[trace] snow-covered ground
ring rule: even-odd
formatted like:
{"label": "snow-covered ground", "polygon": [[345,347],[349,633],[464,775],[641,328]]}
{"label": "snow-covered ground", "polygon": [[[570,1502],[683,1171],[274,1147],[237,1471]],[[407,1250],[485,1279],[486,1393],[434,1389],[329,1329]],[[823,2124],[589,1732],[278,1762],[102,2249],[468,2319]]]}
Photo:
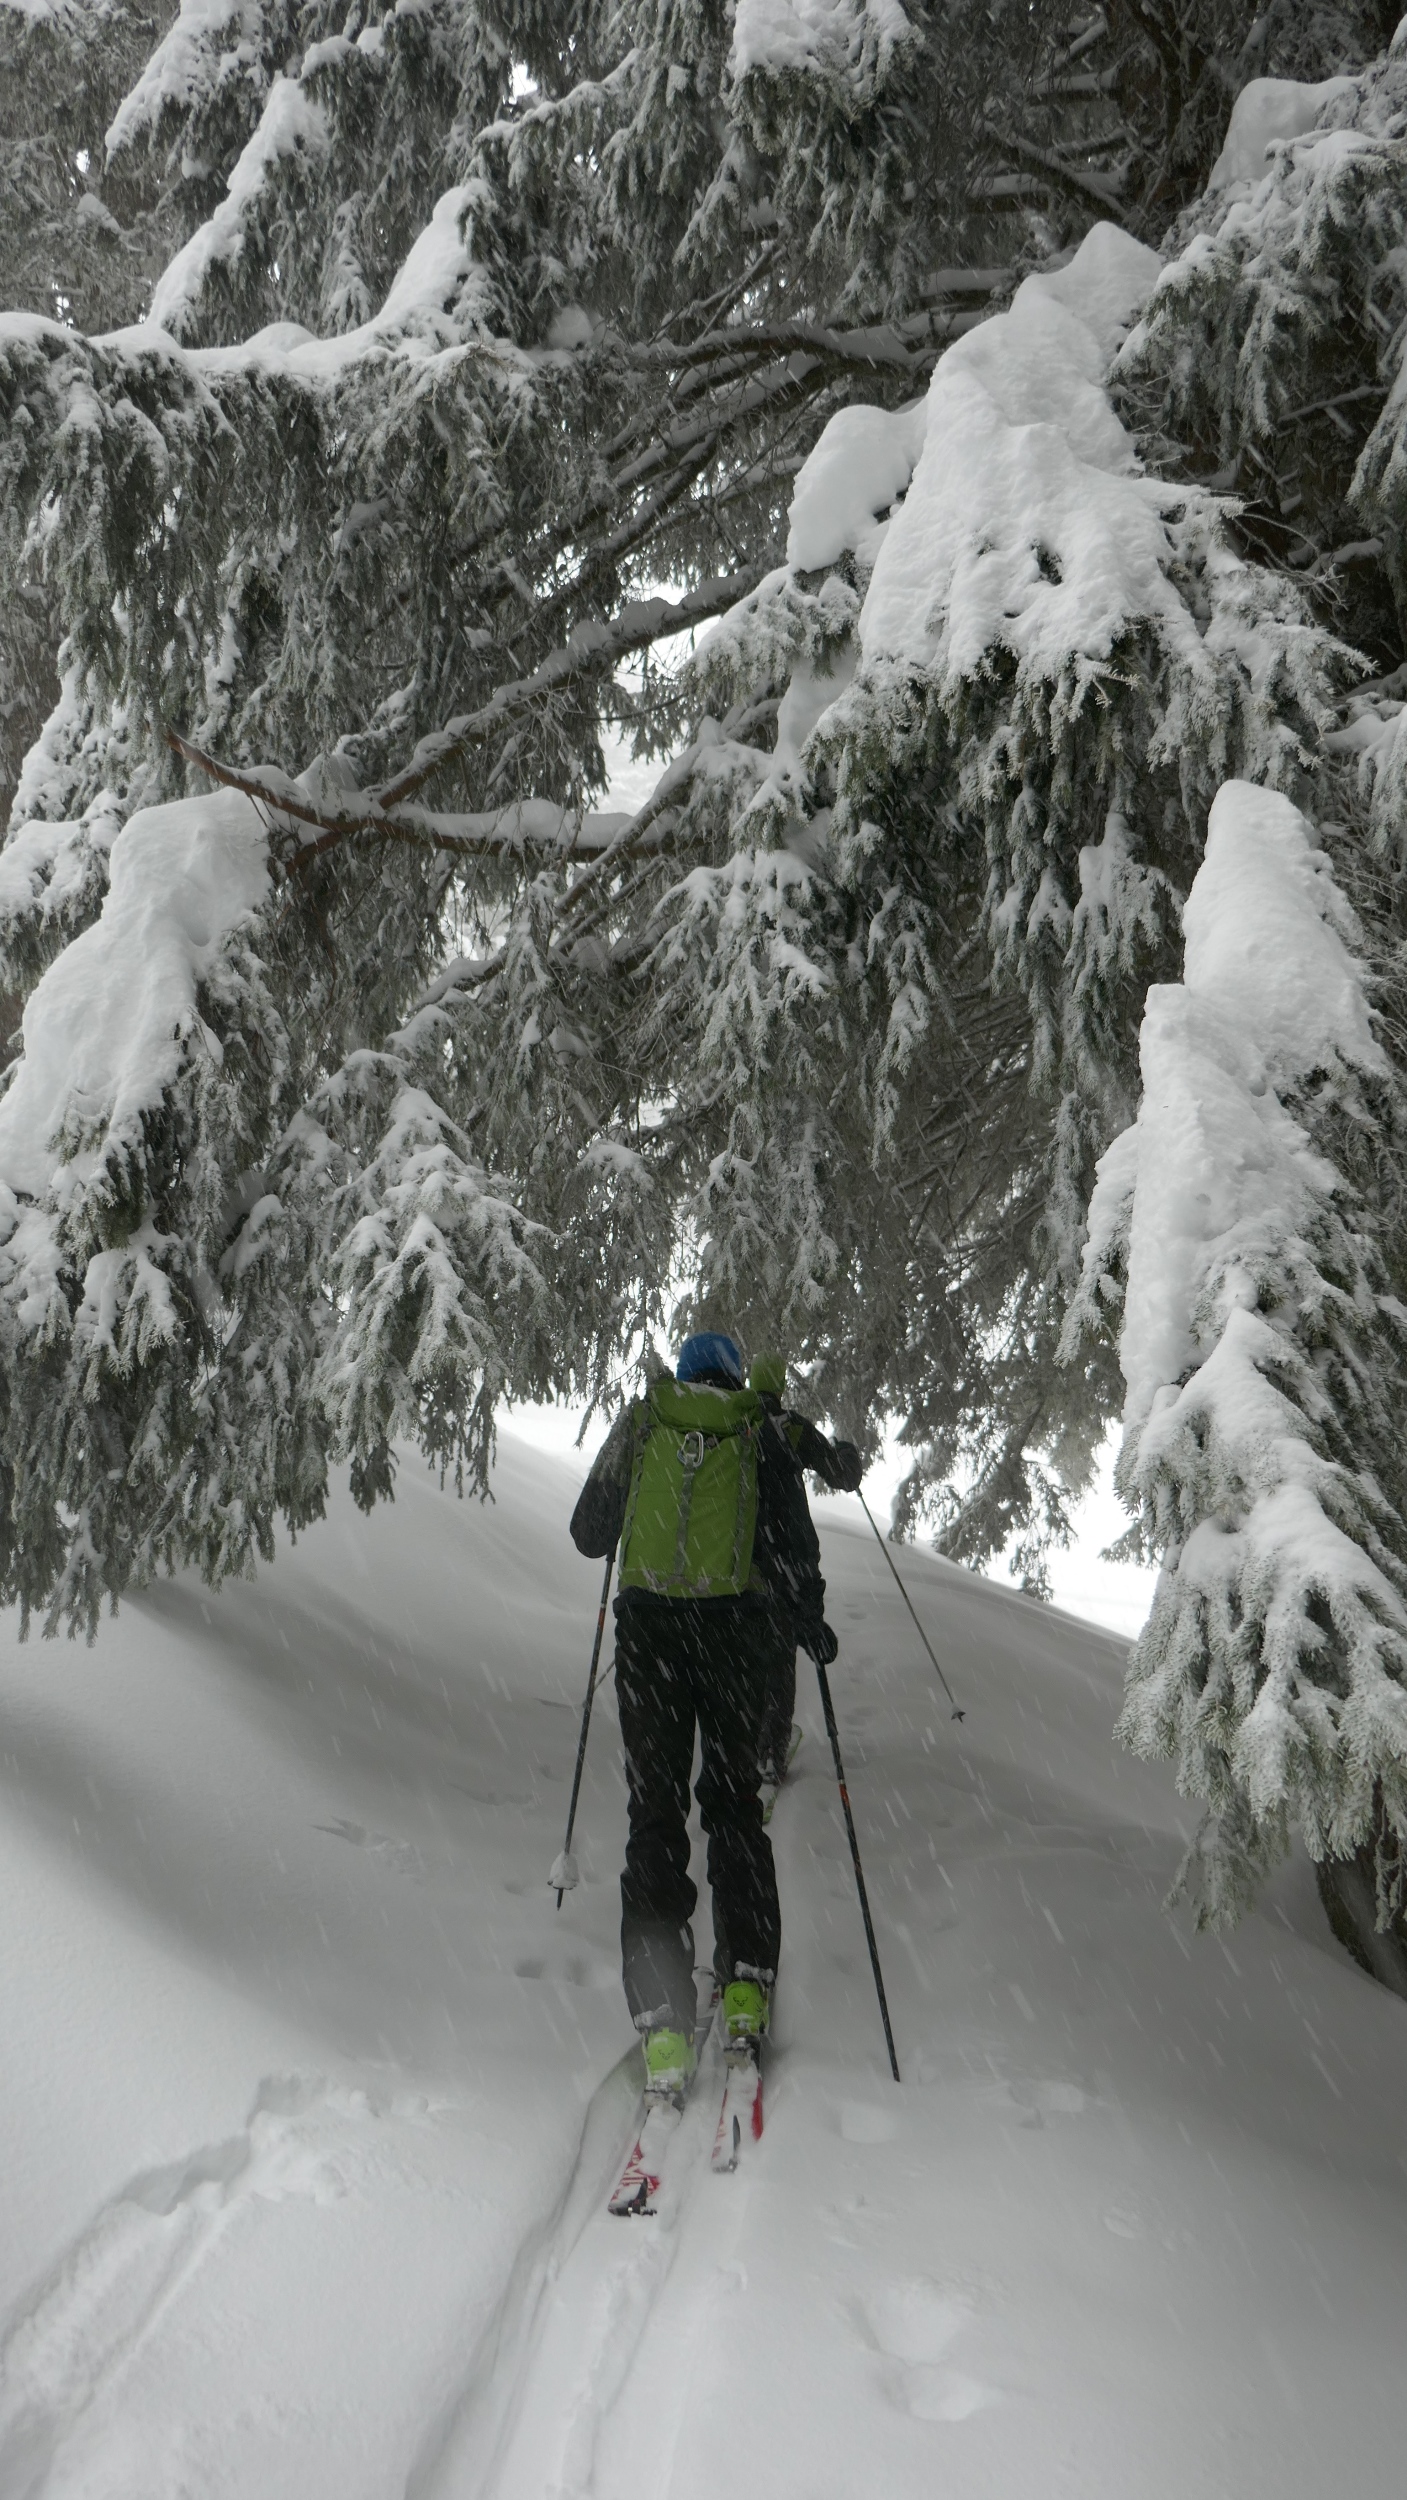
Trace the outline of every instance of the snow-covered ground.
{"label": "snow-covered ground", "polygon": [[686,2120],[670,2208],[650,2222],[612,2222],[601,2207],[633,2098],[614,1947],[623,1797],[608,1684],[590,1754],[578,1839],[585,1881],[557,1915],[543,1879],[560,1839],[598,1579],[564,1534],[579,1471],[505,1434],[492,1508],[458,1504],[408,1461],[395,1506],[364,1522],[346,1503],[258,1580],[213,1598],[182,1580],[126,1608],[91,1650],[4,1639],[0,1652],[3,2226],[0,2230],[0,2500],[709,2500],[739,2487],[774,2500],[1250,2500],[1396,2489],[1407,2424],[1400,2323],[1407,2297],[1407,2007],[1361,1978],[1330,1942],[1301,1867],[1227,1946],[1187,1936],[1158,1906],[1181,1845],[1171,1781],[1112,1746],[1121,1647],[1107,1635],[915,1552],[903,1564],[969,1718],[954,1730],[863,1520],[821,1512],[840,1658],[833,1676],[905,2080],[889,2081],[815,1692],[802,1680],[806,1741],[774,1821],[787,1937],[764,2144],[733,2179],[710,2175],[704,2098]]}

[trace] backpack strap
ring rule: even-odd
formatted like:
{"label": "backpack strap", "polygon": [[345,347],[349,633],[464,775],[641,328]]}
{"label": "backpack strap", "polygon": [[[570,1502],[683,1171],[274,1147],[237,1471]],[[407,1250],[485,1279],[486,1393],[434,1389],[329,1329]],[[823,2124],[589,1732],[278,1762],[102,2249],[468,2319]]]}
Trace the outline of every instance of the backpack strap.
{"label": "backpack strap", "polygon": [[757,1436],[751,1423],[745,1422],[739,1426],[737,1436],[742,1443],[738,1473],[738,1496],[730,1574],[734,1580],[738,1577],[747,1525],[748,1489],[748,1458],[751,1453],[753,1464],[753,1497],[754,1543],[757,1493],[756,1477],[759,1455],[756,1448]]}

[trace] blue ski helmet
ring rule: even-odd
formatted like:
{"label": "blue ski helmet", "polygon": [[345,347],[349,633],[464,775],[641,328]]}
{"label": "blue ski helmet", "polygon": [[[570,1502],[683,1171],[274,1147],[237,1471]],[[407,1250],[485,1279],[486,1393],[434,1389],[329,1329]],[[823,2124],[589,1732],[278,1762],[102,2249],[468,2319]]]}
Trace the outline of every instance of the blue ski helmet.
{"label": "blue ski helmet", "polygon": [[731,1338],[721,1332],[706,1331],[690,1336],[681,1347],[676,1366],[676,1378],[681,1384],[696,1381],[708,1374],[721,1374],[739,1389],[745,1384],[741,1353]]}

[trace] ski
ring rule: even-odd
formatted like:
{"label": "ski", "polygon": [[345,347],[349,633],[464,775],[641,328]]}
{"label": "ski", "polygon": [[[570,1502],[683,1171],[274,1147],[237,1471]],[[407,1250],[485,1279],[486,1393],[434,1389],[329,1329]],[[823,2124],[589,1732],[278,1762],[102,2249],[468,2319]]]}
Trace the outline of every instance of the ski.
{"label": "ski", "polygon": [[[656,2211],[667,2151],[678,2129],[688,2092],[676,2098],[643,2096],[631,2145],[608,2203],[608,2212],[617,2217],[649,2216]],[[713,2025],[720,1993],[710,1971],[696,2019],[694,2038],[696,2070]]]}
{"label": "ski", "polygon": [[755,2045],[744,2052],[731,2052],[727,2054],[725,2082],[712,2154],[713,2171],[725,2173],[735,2170],[746,2145],[760,2140],[763,2130],[763,2090],[759,2047]]}
{"label": "ski", "polygon": [[656,2211],[666,2154],[682,2117],[683,2103],[658,2098],[646,2103],[644,2114],[608,2204],[608,2212],[618,2217],[651,2215]]}

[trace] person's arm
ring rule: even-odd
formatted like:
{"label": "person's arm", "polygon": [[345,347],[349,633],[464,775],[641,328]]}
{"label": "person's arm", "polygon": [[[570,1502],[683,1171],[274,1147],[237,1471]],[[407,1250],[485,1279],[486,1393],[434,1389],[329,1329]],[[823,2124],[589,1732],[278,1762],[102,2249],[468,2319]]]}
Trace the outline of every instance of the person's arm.
{"label": "person's arm", "polygon": [[863,1462],[857,1445],[843,1440],[833,1443],[804,1417],[788,1414],[788,1436],[801,1466],[818,1476],[831,1490],[857,1492],[863,1480]]}
{"label": "person's arm", "polygon": [[768,1569],[771,1585],[793,1626],[796,1640],[814,1657],[827,1665],[836,1653],[836,1640],[824,1617],[825,1583],[821,1572],[819,1542],[810,1513],[799,1459],[779,1418],[772,1420],[763,1445],[763,1467],[768,1483]]}
{"label": "person's arm", "polygon": [[634,1456],[635,1432],[633,1409],[628,1407],[621,1413],[595,1458],[572,1515],[569,1532],[578,1551],[588,1557],[602,1558],[618,1543],[623,1524]]}

